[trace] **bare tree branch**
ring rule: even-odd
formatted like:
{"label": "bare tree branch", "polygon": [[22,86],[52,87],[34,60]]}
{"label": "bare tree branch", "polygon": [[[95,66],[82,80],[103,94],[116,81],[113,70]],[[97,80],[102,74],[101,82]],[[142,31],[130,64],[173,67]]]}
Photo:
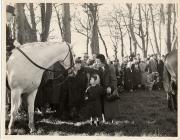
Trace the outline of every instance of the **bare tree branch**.
{"label": "bare tree branch", "polygon": [[153,29],[154,37],[156,49],[159,56],[160,56],[160,53],[157,39],[155,27],[155,23],[153,13],[152,5],[150,3],[149,5],[150,11],[152,20],[152,24],[153,26],[152,25]]}
{"label": "bare tree branch", "polygon": [[105,49],[106,56],[108,59],[109,55],[108,57],[107,47],[105,42],[103,38],[99,29],[98,27],[98,33],[103,44]]}
{"label": "bare tree branch", "polygon": [[62,25],[61,20],[62,16],[60,19],[60,15],[58,9],[57,11],[57,7],[54,3],[53,6],[55,10],[58,21],[58,25],[60,30],[61,36],[62,38],[63,34]]}

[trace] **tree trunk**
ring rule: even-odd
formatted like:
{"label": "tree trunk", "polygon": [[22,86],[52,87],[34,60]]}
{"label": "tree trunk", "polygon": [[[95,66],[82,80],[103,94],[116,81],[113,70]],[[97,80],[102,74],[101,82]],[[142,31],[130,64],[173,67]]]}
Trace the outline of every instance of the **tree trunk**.
{"label": "tree trunk", "polygon": [[[85,28],[87,33],[87,37],[86,46],[86,51],[89,56],[89,49],[90,35],[89,31],[90,29],[90,17],[89,17],[87,12],[86,11],[87,17],[87,28]],[[87,8],[87,7],[86,6],[86,8]]]}
{"label": "tree trunk", "polygon": [[129,28],[128,28],[124,15],[122,13],[123,20],[125,24],[128,34],[130,43],[130,54],[132,54],[132,42]]}
{"label": "tree trunk", "polygon": [[46,3],[46,11],[45,8],[45,4],[43,3],[39,4],[41,5],[41,16],[42,26],[41,41],[43,42],[47,41],[47,40],[49,33],[50,24],[52,12],[52,3]]}
{"label": "tree trunk", "polygon": [[133,26],[132,12],[132,4],[126,4],[127,7],[129,11],[129,29],[131,36],[132,42],[133,40],[134,50],[134,54],[136,55],[137,50],[137,46],[141,49],[143,48],[139,45],[134,33],[134,26],[133,28],[134,24]]}
{"label": "tree trunk", "polygon": [[130,54],[132,54],[132,40],[130,35],[129,34],[130,46]]}
{"label": "tree trunk", "polygon": [[41,3],[40,5],[41,9],[41,18],[42,30],[41,35],[40,38],[41,36],[41,41],[42,41],[44,30],[45,32],[45,3]]}
{"label": "tree trunk", "polygon": [[37,34],[33,32],[35,31],[31,29],[31,27],[28,22],[26,16],[24,12],[24,5],[26,4],[22,3],[17,3],[16,6],[15,10],[16,18],[16,32],[17,32],[16,34],[17,40],[20,44],[24,44],[24,43],[37,41],[37,36],[34,35]]}
{"label": "tree trunk", "polygon": [[162,20],[160,18],[159,25],[159,42],[160,54],[161,56],[161,30]]}
{"label": "tree trunk", "polygon": [[86,32],[87,30],[87,36],[86,41],[87,39],[86,44],[86,53],[89,54],[89,50],[88,52],[89,46],[89,30],[87,28]]}
{"label": "tree trunk", "polygon": [[118,57],[117,58],[118,50],[117,52],[118,45],[116,40],[115,42],[117,43],[113,45],[114,47],[114,57],[116,61]]}
{"label": "tree trunk", "polygon": [[99,52],[99,45],[98,30],[98,26],[97,11],[98,13],[97,9],[97,5],[91,3],[87,5],[91,14],[90,15],[90,24],[91,30],[90,28],[91,32],[91,36],[90,39],[91,43],[90,43],[92,54],[98,54]]}
{"label": "tree trunk", "polygon": [[[144,58],[147,58],[147,54],[149,45],[149,20],[148,11],[150,10],[145,9],[147,10],[144,10],[148,12],[145,14],[146,28],[146,42],[145,53]],[[146,6],[145,5],[145,7],[146,7]]]}
{"label": "tree trunk", "polygon": [[162,52],[162,27],[164,27],[165,21],[164,9],[164,5],[162,3],[160,6],[160,14],[159,27],[159,43],[160,55]]}
{"label": "tree trunk", "polygon": [[[172,39],[172,43],[174,39],[175,39],[177,31],[176,26],[176,10],[175,6],[177,5],[173,4],[173,15],[174,19],[173,24],[173,28]],[[171,48],[172,48],[172,47],[171,46]]]}
{"label": "tree trunk", "polygon": [[154,48],[152,42],[150,38],[150,42],[152,49],[154,55],[155,53]]}
{"label": "tree trunk", "polygon": [[98,32],[101,40],[104,46],[107,59],[109,57],[108,54],[107,47],[105,42],[103,38],[99,29],[98,27]]}
{"label": "tree trunk", "polygon": [[122,30],[119,24],[120,35],[121,41],[121,56],[123,59],[124,55],[124,43]]}
{"label": "tree trunk", "polygon": [[171,11],[172,7],[172,4],[168,4],[167,7],[167,49],[168,53],[171,52],[171,13],[172,9]]}
{"label": "tree trunk", "polygon": [[71,19],[70,14],[70,7],[69,3],[64,3],[63,5],[63,9],[62,13],[63,17],[62,20],[63,18],[63,38],[62,36],[63,41],[65,41],[71,43],[71,34],[70,23]]}
{"label": "tree trunk", "polygon": [[17,38],[16,34],[17,36],[16,31],[16,26],[17,22],[16,24],[16,18],[14,18],[13,27],[13,38],[16,39]]}
{"label": "tree trunk", "polygon": [[155,27],[155,24],[153,12],[152,5],[151,4],[149,5],[150,9],[151,16],[152,22],[152,26],[154,38],[156,49],[158,55],[160,56],[160,53],[157,39]]}
{"label": "tree trunk", "polygon": [[143,57],[146,58],[147,58],[147,50],[145,50],[144,53]]}
{"label": "tree trunk", "polygon": [[145,41],[145,37],[142,25],[142,21],[141,10],[141,6],[142,5],[138,4],[139,16],[139,29],[140,35],[139,35],[141,39],[142,45],[143,58],[144,57],[146,57],[146,52]]}
{"label": "tree trunk", "polygon": [[34,10],[33,3],[31,3],[29,4],[30,8],[30,15],[32,27],[33,33],[34,33],[35,41],[37,41],[37,33],[36,35],[37,31],[36,28],[35,15]]}
{"label": "tree trunk", "polygon": [[58,25],[60,30],[61,36],[62,38],[63,34],[62,27],[61,18],[58,10],[57,9],[56,5],[54,3],[54,7],[58,21]]}

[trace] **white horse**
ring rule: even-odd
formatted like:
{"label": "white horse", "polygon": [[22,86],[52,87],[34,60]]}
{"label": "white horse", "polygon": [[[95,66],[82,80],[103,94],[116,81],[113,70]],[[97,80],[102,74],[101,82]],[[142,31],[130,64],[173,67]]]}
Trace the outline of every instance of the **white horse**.
{"label": "white horse", "polygon": [[[14,49],[7,63],[7,77],[8,81],[11,91],[11,116],[8,128],[9,130],[8,134],[12,134],[14,131],[14,124],[15,118],[17,114],[18,109],[21,103],[21,95],[23,94],[27,94],[28,113],[29,117],[29,124],[28,124],[31,133],[35,131],[34,120],[34,103],[38,87],[39,87],[44,70],[39,68],[36,66],[25,57],[18,49]],[[48,68],[56,62],[59,61],[63,61],[62,64],[65,68],[69,70],[74,67],[72,67],[71,62],[72,58],[72,54],[70,46],[66,43],[65,42],[61,43],[57,42],[36,42],[34,43],[28,43],[18,47],[31,59],[31,60],[40,66],[45,68],[47,69]]]}

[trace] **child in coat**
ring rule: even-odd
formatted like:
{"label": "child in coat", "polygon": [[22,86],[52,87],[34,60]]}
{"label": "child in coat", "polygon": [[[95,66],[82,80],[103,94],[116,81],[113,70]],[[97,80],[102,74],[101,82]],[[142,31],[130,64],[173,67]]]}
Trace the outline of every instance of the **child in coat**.
{"label": "child in coat", "polygon": [[87,114],[90,118],[90,122],[92,126],[93,122],[96,126],[99,124],[99,118],[101,117],[102,113],[102,107],[101,98],[103,94],[104,96],[104,91],[102,87],[100,85],[100,78],[98,74],[93,74],[90,79],[90,85],[87,89],[86,92],[85,99],[87,102]]}

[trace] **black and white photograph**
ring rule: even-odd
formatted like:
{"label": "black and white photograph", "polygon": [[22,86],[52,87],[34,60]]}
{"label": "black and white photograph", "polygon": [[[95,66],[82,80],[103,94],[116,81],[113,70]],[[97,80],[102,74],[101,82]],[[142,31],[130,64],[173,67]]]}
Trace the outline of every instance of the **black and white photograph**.
{"label": "black and white photograph", "polygon": [[168,3],[155,3],[150,1],[146,3],[126,1],[122,3],[121,1],[111,2],[97,2],[84,1],[82,2],[40,1],[35,2],[27,1],[20,2],[3,0],[2,5],[2,21],[1,64],[2,68],[1,77],[1,134],[3,140],[8,136],[83,136],[87,137],[96,136],[97,138],[104,137],[162,137],[164,138],[169,137],[178,138],[178,50],[179,0]]}

